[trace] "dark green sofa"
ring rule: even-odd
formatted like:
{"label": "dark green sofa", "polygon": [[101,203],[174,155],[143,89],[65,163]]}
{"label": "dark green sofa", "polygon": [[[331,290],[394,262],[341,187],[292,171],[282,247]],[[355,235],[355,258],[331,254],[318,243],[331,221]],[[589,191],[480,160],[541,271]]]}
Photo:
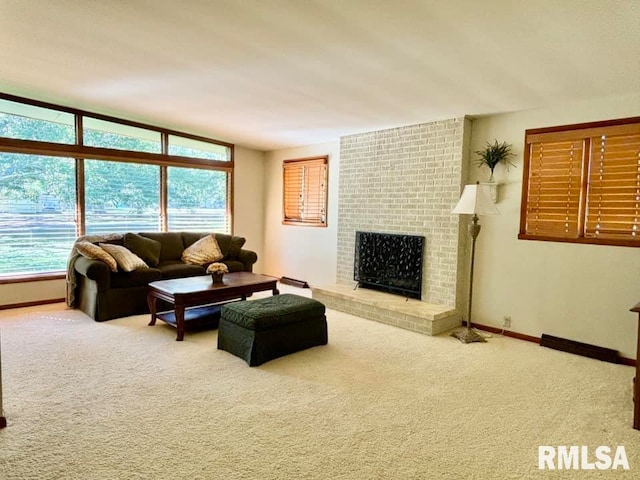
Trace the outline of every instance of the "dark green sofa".
{"label": "dark green sofa", "polygon": [[[69,268],[75,275],[74,290],[70,306],[80,309],[97,322],[138,314],[148,313],[147,297],[147,285],[153,281],[201,275],[206,275],[206,266],[186,264],[181,261],[182,251],[209,233],[179,232],[141,232],[136,235],[158,241],[161,245],[158,264],[154,267],[126,272],[111,272],[106,263],[77,255],[71,257]],[[220,262],[225,263],[230,272],[246,271],[251,272],[254,264],[257,260],[257,253],[242,248],[246,240],[241,237],[215,233],[216,239],[224,257]],[[135,234],[127,234],[120,238],[106,242],[128,246],[126,240],[135,236]]]}

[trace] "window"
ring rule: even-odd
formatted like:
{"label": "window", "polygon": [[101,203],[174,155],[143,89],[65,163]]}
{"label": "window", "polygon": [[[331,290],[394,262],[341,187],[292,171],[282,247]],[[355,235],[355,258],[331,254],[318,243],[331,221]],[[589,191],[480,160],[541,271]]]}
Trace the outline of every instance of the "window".
{"label": "window", "polygon": [[83,117],[83,144],[89,146],[109,148],[134,151],[156,153],[161,153],[161,136],[160,132],[140,128],[102,120],[89,117]]}
{"label": "window", "polygon": [[186,231],[207,231],[230,232],[230,217],[228,213],[228,174],[222,171],[168,167],[168,207],[167,211],[169,230]]}
{"label": "window", "polygon": [[168,152],[171,155],[181,156],[211,160],[228,161],[231,159],[230,147],[225,145],[215,144],[208,142],[201,141],[179,136],[169,135],[168,140],[169,143]]}
{"label": "window", "polygon": [[121,232],[184,230],[232,233],[231,186],[234,168],[233,145],[205,138],[0,93],[0,255],[3,260],[0,270],[0,282],[8,283],[21,276],[30,278],[64,274],[71,246],[78,236]]}
{"label": "window", "polygon": [[0,275],[22,275],[55,270],[64,270],[71,247],[76,237],[75,208],[75,160],[66,158],[0,153],[0,259]]}
{"label": "window", "polygon": [[525,164],[520,232],[519,239],[546,240],[630,246],[640,246],[640,117],[613,121],[530,130],[526,132]]}
{"label": "window", "polygon": [[0,137],[27,140],[69,144],[74,144],[76,140],[74,115],[67,113],[2,99],[0,97]]}
{"label": "window", "polygon": [[97,235],[112,233],[120,233],[146,231],[160,231],[160,167],[153,165],[93,160],[86,160],[84,169],[85,173],[85,214],[86,234]]}
{"label": "window", "polygon": [[283,164],[283,223],[291,225],[326,226],[327,222],[326,210],[327,206],[327,170],[328,156],[289,160],[285,160]]}

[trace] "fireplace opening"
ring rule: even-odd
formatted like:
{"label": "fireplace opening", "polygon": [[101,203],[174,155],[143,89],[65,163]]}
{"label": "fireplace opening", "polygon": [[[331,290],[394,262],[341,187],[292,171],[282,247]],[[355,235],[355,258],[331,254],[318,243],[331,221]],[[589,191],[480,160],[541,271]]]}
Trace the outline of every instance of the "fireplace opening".
{"label": "fireplace opening", "polygon": [[424,240],[423,236],[381,233],[357,231],[355,245],[354,278],[358,283],[359,287],[369,288],[417,299],[421,299]]}

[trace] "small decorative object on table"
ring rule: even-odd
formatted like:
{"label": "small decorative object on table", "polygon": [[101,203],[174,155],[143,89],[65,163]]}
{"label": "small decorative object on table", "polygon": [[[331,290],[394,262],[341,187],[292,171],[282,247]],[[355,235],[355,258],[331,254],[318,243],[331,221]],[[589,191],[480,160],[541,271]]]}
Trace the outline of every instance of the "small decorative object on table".
{"label": "small decorative object on table", "polygon": [[218,284],[223,283],[223,279],[224,273],[228,273],[228,267],[223,263],[216,262],[209,265],[206,271],[207,273],[211,274],[212,278],[214,284]]}

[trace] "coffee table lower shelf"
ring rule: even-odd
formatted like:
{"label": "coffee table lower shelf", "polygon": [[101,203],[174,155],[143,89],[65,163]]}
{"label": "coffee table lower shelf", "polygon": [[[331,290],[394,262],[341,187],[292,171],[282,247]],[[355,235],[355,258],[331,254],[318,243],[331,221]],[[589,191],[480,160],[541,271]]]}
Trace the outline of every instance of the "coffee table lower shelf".
{"label": "coffee table lower shelf", "polygon": [[[221,313],[221,309],[224,304],[215,304],[211,305],[207,305],[187,308],[184,315],[185,327],[186,330],[198,330],[214,329],[218,328]],[[159,312],[156,316],[156,318],[176,328],[177,327],[175,311],[171,311]]]}

